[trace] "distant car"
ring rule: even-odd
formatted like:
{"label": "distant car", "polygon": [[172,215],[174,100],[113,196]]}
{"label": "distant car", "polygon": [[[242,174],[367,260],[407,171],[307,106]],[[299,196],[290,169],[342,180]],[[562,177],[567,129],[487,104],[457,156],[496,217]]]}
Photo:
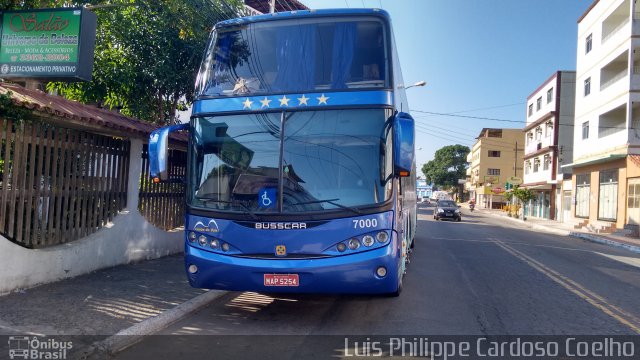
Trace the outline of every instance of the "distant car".
{"label": "distant car", "polygon": [[434,210],[434,220],[449,219],[457,221],[461,221],[461,214],[460,207],[454,201],[450,200],[439,200],[435,209]]}

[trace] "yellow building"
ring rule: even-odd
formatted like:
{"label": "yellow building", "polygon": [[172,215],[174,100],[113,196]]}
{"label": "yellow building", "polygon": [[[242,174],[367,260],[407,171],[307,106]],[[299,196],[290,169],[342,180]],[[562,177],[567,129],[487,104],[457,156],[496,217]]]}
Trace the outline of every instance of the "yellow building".
{"label": "yellow building", "polygon": [[525,136],[522,129],[506,129],[484,128],[480,133],[467,158],[470,165],[467,173],[468,177],[466,187],[470,194],[471,199],[475,199],[478,208],[499,208],[506,203],[503,195],[507,179],[513,177],[522,178],[523,172],[522,168]]}

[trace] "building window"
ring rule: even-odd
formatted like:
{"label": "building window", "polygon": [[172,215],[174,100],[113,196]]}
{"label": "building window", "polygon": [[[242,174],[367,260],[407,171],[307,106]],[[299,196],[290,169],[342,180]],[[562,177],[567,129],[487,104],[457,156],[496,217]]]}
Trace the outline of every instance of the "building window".
{"label": "building window", "polygon": [[531,116],[533,113],[533,104],[529,104],[528,111],[528,116]]}
{"label": "building window", "polygon": [[527,133],[527,141],[526,139],[527,146],[533,139],[533,132],[531,131]]}
{"label": "building window", "polygon": [[550,88],[547,92],[547,104],[551,102],[553,99],[553,88]]}
{"label": "building window", "polygon": [[599,191],[598,214],[598,220],[604,220],[615,221],[617,217],[617,201],[618,179],[618,169],[611,169],[613,170],[600,171],[599,178]]}
{"label": "building window", "polygon": [[529,160],[528,159],[525,163],[525,174],[529,174],[531,170],[531,161]]}
{"label": "building window", "polygon": [[584,81],[584,96],[588,96],[590,93],[590,86],[591,82],[590,81],[590,77]]}
{"label": "building window", "polygon": [[640,178],[628,179],[627,202],[627,209],[628,223],[637,225],[640,224]]}
{"label": "building window", "polygon": [[551,159],[550,155],[544,155],[543,170],[549,170]]}
{"label": "building window", "polygon": [[535,130],[535,136],[536,140],[541,140],[542,134],[542,129],[539,125]]}
{"label": "building window", "polygon": [[587,121],[582,124],[582,139],[588,139],[589,135],[589,122]]}
{"label": "building window", "polygon": [[579,175],[576,175],[576,196],[575,217],[589,218],[589,208],[590,186],[590,174],[583,174]]}
{"label": "building window", "polygon": [[585,54],[589,53],[592,49],[592,34],[589,34],[586,39],[585,44]]}
{"label": "building window", "polygon": [[545,129],[545,137],[550,137],[553,133],[553,123],[552,121],[548,121],[546,124]]}
{"label": "building window", "polygon": [[542,97],[539,97],[536,101],[536,111],[539,111],[541,109],[542,101]]}
{"label": "building window", "polygon": [[495,169],[489,168],[487,172],[487,175],[492,175],[499,176],[500,174],[500,169]]}
{"label": "building window", "polygon": [[488,157],[500,157],[500,151],[490,150],[488,152]]}
{"label": "building window", "polygon": [[539,158],[535,158],[533,162],[533,172],[535,173],[539,171],[540,161],[540,159]]}

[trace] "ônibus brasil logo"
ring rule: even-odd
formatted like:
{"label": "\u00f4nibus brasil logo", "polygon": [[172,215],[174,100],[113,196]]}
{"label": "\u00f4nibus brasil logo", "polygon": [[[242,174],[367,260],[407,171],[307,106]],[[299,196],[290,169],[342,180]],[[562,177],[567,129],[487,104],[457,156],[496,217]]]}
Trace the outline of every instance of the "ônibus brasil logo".
{"label": "\u00f4nibus brasil logo", "polygon": [[55,339],[49,339],[39,338],[35,336],[31,337],[27,336],[10,336],[8,341],[9,349],[9,355],[10,359],[67,359],[67,351],[73,348],[73,345],[71,341],[59,341]]}

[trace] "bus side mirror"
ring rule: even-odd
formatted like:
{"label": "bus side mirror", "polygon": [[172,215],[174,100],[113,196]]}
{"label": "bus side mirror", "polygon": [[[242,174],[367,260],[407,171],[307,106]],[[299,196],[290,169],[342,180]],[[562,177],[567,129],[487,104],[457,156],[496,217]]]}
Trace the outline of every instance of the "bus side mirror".
{"label": "bus side mirror", "polygon": [[168,146],[168,140],[170,133],[182,130],[188,129],[189,125],[187,124],[180,124],[161,128],[154,131],[150,134],[148,148],[150,175],[154,182],[164,181],[168,179],[168,166],[167,162]]}
{"label": "bus side mirror", "polygon": [[395,116],[393,125],[394,131],[394,168],[395,174],[401,177],[408,177],[411,173],[414,161],[414,148],[415,128],[414,119],[408,113],[400,112]]}

